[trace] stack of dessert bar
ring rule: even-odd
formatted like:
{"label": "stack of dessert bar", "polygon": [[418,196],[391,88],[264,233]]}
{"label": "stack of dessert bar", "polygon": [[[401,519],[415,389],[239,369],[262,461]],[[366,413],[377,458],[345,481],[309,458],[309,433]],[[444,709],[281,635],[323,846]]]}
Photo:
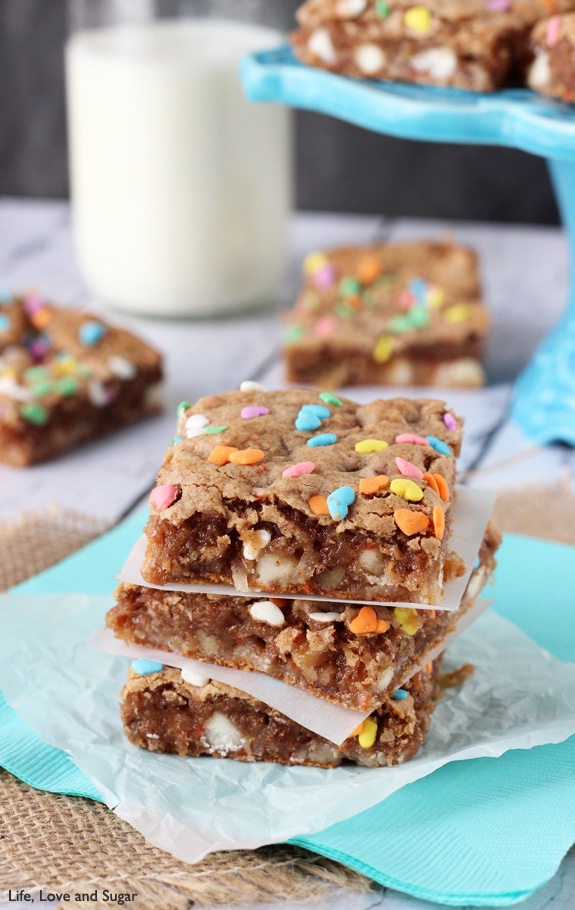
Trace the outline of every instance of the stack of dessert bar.
{"label": "stack of dessert bar", "polygon": [[[522,80],[533,54],[529,39],[530,29],[540,20],[557,20],[559,15],[575,8],[573,0],[477,0],[425,0],[424,5],[409,0],[307,0],[297,12],[299,27],[292,36],[294,51],[301,61],[309,65],[360,78],[452,86],[479,92],[492,91]],[[560,31],[564,36],[563,49],[562,80],[557,74],[549,80],[564,83],[566,53],[571,39],[566,37],[569,26],[551,25],[553,40],[557,45]],[[529,84],[543,91],[548,82],[542,71],[550,68],[541,64]],[[543,26],[535,37],[536,43],[547,26]]]}
{"label": "stack of dessert bar", "polygon": [[288,323],[284,356],[288,381],[303,385],[310,384],[329,389],[361,384],[410,385],[474,387],[483,385],[484,374],[480,359],[490,324],[489,314],[481,299],[477,257],[472,249],[449,242],[418,241],[409,243],[382,243],[313,252],[303,262],[303,286],[294,307],[287,315]]}
{"label": "stack of dessert bar", "polygon": [[[199,660],[206,669],[204,679],[172,666],[137,660],[122,694],[122,713],[126,734],[133,743],[153,751],[333,767],[347,759],[366,766],[389,765],[410,759],[424,741],[438,696],[440,659],[426,659],[471,607],[493,568],[499,535],[488,525],[463,596],[454,611],[441,610],[445,584],[467,572],[460,556],[450,549],[457,457],[462,439],[462,421],[440,401],[399,398],[360,405],[330,393],[296,390],[267,392],[252,382],[235,391],[180,405],[178,434],[169,448],[151,497],[141,584],[121,582],[106,624],[125,642]],[[259,672],[310,693],[325,706],[331,703],[363,712],[363,720],[345,742],[334,744],[246,693],[210,679],[209,664]]]}

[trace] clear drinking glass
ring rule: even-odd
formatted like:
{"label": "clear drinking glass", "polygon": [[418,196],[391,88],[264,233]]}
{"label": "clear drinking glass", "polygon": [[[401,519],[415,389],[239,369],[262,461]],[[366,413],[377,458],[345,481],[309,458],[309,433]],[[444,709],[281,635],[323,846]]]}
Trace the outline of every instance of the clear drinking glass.
{"label": "clear drinking glass", "polygon": [[282,4],[276,0],[69,0],[70,37],[65,50],[72,208],[76,246],[81,268],[93,293],[112,307],[147,315],[183,317],[203,316],[244,310],[273,300],[287,257],[288,220],[291,207],[291,127],[289,111],[281,106],[251,103],[244,98],[238,75],[239,62],[245,54],[281,44]]}

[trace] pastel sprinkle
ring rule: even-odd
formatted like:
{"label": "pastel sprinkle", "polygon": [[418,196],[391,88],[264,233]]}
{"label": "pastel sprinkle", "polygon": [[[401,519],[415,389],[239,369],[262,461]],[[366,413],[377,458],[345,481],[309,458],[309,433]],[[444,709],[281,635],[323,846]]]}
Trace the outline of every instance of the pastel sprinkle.
{"label": "pastel sprinkle", "polygon": [[418,610],[411,607],[394,607],[394,615],[401,628],[410,636],[415,635],[421,625],[421,617]]}
{"label": "pastel sprinkle", "polygon": [[328,259],[324,252],[312,252],[306,256],[303,262],[303,271],[308,274],[312,274],[328,263]]}
{"label": "pastel sprinkle", "polygon": [[6,332],[10,327],[10,319],[4,314],[0,314],[0,332]]}
{"label": "pastel sprinkle", "polygon": [[350,486],[342,486],[331,493],[327,498],[327,503],[330,515],[334,520],[341,521],[345,519],[348,513],[348,507],[355,501],[355,492]]}
{"label": "pastel sprinkle", "polygon": [[310,403],[312,404],[305,404],[300,408],[300,413],[305,412],[314,414],[321,419],[326,419],[330,417],[331,413],[328,408],[324,406],[316,404]]}
{"label": "pastel sprinkle", "polygon": [[426,446],[430,444],[427,438],[415,434],[407,433],[397,435],[394,442],[399,443],[414,444],[419,445]]}
{"label": "pastel sprinkle", "polygon": [[79,339],[81,343],[87,346],[92,346],[98,343],[107,333],[107,328],[100,323],[95,321],[87,321],[82,324],[79,330]]}
{"label": "pastel sprinkle", "polygon": [[433,436],[427,436],[427,442],[437,451],[441,454],[448,455],[452,455],[452,451],[448,445],[441,440]]}
{"label": "pastel sprinkle", "polygon": [[255,448],[253,449],[237,450],[231,453],[229,457],[230,463],[247,466],[256,464],[263,460],[265,456],[264,451]]}
{"label": "pastel sprinkle", "polygon": [[302,326],[293,324],[295,325],[288,326],[285,333],[285,340],[286,344],[295,344],[303,337],[304,333],[304,329]]}
{"label": "pastel sprinkle", "polygon": [[177,436],[172,439],[172,445],[178,444],[184,441],[184,438],[180,436]]}
{"label": "pastel sprinkle", "polygon": [[557,15],[552,15],[548,21],[545,36],[545,41],[548,47],[553,47],[558,43],[561,29],[561,18]]}
{"label": "pastel sprinkle", "polygon": [[401,689],[397,689],[395,693],[390,697],[394,700],[403,700],[408,697],[408,693],[406,690],[399,688]]}
{"label": "pastel sprinkle", "polygon": [[376,722],[369,718],[367,718],[363,721],[362,730],[358,737],[358,742],[362,749],[370,749],[374,744],[377,736],[378,726]]}
{"label": "pastel sprinkle", "polygon": [[337,327],[337,321],[335,317],[328,315],[316,321],[314,328],[315,335],[322,338],[333,333]]}
{"label": "pastel sprinkle", "polygon": [[401,474],[407,477],[423,480],[423,471],[418,467],[404,458],[396,457],[395,461],[398,469]]}
{"label": "pastel sprinkle", "polygon": [[26,402],[20,407],[20,412],[25,419],[30,423],[37,426],[43,426],[47,424],[49,420],[49,413],[41,404],[33,402]]}
{"label": "pastel sprinkle", "polygon": [[355,450],[361,454],[369,454],[381,451],[383,451],[388,448],[388,443],[382,440],[374,439],[366,439],[355,444]]}
{"label": "pastel sprinkle", "polygon": [[459,428],[457,422],[454,417],[450,412],[446,412],[443,416],[443,422],[446,428],[451,431],[455,431]]}
{"label": "pastel sprinkle", "polygon": [[319,398],[327,404],[330,404],[336,407],[341,407],[343,403],[337,396],[329,392],[323,392],[319,394]]}
{"label": "pastel sprinkle", "polygon": [[340,294],[345,297],[353,297],[359,294],[361,290],[360,282],[352,276],[345,276],[340,282],[338,289]]}
{"label": "pastel sprinkle", "polygon": [[78,389],[78,382],[73,376],[68,376],[59,380],[57,387],[57,391],[64,397],[71,396],[77,393]]}
{"label": "pastel sprinkle", "polygon": [[444,320],[452,325],[466,321],[471,315],[471,308],[466,304],[456,304],[445,309],[442,314]]}
{"label": "pastel sprinkle", "polygon": [[417,502],[423,499],[423,492],[419,486],[412,480],[408,478],[395,478],[390,485],[390,491],[395,494],[400,496],[406,500],[412,502]]}
{"label": "pastel sprinkle", "polygon": [[386,362],[391,358],[394,348],[395,343],[393,337],[389,335],[382,335],[378,340],[372,354],[374,360],[378,363],[382,364]]}
{"label": "pastel sprinkle", "polygon": [[431,26],[432,18],[430,10],[423,6],[415,6],[406,11],[403,18],[405,25],[412,30],[421,33],[427,32]]}
{"label": "pastel sprinkle", "polygon": [[321,419],[314,414],[313,413],[300,411],[295,421],[295,426],[297,430],[304,432],[311,431],[320,427],[321,425]]}
{"label": "pastel sprinkle", "polygon": [[385,475],[378,475],[366,478],[361,478],[359,482],[359,491],[364,495],[372,495],[387,487],[389,484],[389,478]]}
{"label": "pastel sprinkle", "polygon": [[411,536],[422,531],[426,530],[429,524],[429,519],[423,512],[407,509],[398,509],[394,511],[394,520],[398,528],[407,536]]}
{"label": "pastel sprinkle", "polygon": [[11,290],[2,286],[0,289],[0,303],[7,305],[13,303],[14,298]]}
{"label": "pastel sprinkle", "polygon": [[163,664],[152,660],[140,658],[132,662],[132,669],[137,673],[141,675],[148,675],[160,672],[163,668]]}
{"label": "pastel sprinkle", "polygon": [[358,280],[366,285],[374,282],[382,273],[382,265],[378,257],[372,254],[365,254],[359,261],[356,272]]}
{"label": "pastel sprinkle", "polygon": [[443,538],[445,530],[445,514],[441,506],[435,506],[433,510],[433,524],[435,537],[440,540]]}
{"label": "pastel sprinkle", "polygon": [[307,461],[298,463],[297,463],[289,467],[282,472],[282,477],[286,478],[295,477],[310,474],[314,471],[315,465],[313,462]]}
{"label": "pastel sprinkle", "polygon": [[327,262],[314,272],[312,279],[314,286],[319,290],[328,290],[335,284],[336,276],[336,272],[334,267],[331,263]]}
{"label": "pastel sprinkle", "polygon": [[189,402],[185,401],[180,402],[180,403],[177,408],[177,416],[180,417],[182,413],[191,408],[192,406]]}
{"label": "pastel sprinkle", "polygon": [[349,623],[349,628],[352,633],[357,635],[378,633],[379,634],[386,632],[389,627],[388,623],[384,620],[379,619],[374,608],[369,606],[362,606],[355,618]]}
{"label": "pastel sprinkle", "polygon": [[221,466],[223,466],[229,463],[231,454],[238,451],[236,447],[230,446],[216,445],[208,457],[208,462]]}
{"label": "pastel sprinkle", "polygon": [[308,506],[313,513],[319,515],[329,515],[329,510],[326,497],[319,494],[315,494],[310,497],[308,501]]}
{"label": "pastel sprinkle", "polygon": [[378,17],[383,19],[388,17],[390,13],[390,6],[387,0],[376,0],[376,13]]}
{"label": "pastel sprinkle", "polygon": [[241,411],[241,419],[251,419],[267,415],[270,413],[270,409],[264,406],[245,406]]}
{"label": "pastel sprinkle", "polygon": [[177,488],[171,484],[166,484],[155,487],[151,492],[149,498],[150,503],[154,505],[161,510],[166,508],[173,504],[177,498],[178,492]]}
{"label": "pastel sprinkle", "polygon": [[221,433],[227,430],[229,428],[226,426],[221,426],[209,427],[209,426],[205,428],[205,433],[208,435],[216,435]]}
{"label": "pastel sprinkle", "polygon": [[320,434],[307,440],[307,445],[312,447],[332,445],[337,442],[337,435],[330,433],[326,433],[324,434]]}
{"label": "pastel sprinkle", "polygon": [[509,0],[489,0],[486,4],[486,8],[492,11],[497,12],[507,12],[510,8],[510,4]]}

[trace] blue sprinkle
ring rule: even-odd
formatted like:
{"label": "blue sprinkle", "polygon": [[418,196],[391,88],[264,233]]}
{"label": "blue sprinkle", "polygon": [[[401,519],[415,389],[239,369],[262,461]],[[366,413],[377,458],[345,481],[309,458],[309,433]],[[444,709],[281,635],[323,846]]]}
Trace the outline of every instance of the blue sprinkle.
{"label": "blue sprinkle", "polygon": [[355,493],[351,487],[347,486],[343,486],[332,492],[327,498],[327,503],[330,514],[333,519],[339,521],[344,520],[348,513],[348,506],[354,502],[355,498]]}
{"label": "blue sprinkle", "polygon": [[427,436],[426,438],[430,446],[431,446],[437,451],[441,454],[448,455],[452,455],[452,451],[448,445],[441,440],[435,437],[431,436]]}
{"label": "blue sprinkle", "polygon": [[409,283],[409,289],[417,299],[422,300],[425,298],[426,291],[427,287],[427,283],[423,279],[419,278],[413,278]]}
{"label": "blue sprinkle", "polygon": [[163,669],[163,664],[149,659],[135,659],[132,664],[132,669],[140,675],[147,675],[159,672]]}
{"label": "blue sprinkle", "polygon": [[10,326],[10,321],[8,317],[3,314],[0,314],[0,332],[4,332],[8,330]]}
{"label": "blue sprinkle", "polygon": [[307,445],[312,447],[331,445],[337,442],[337,435],[330,433],[325,433],[311,438],[307,440]]}
{"label": "blue sprinkle", "polygon": [[396,690],[396,692],[390,697],[394,700],[402,700],[408,697],[408,692],[405,690],[400,688],[400,689]]}
{"label": "blue sprinkle", "polygon": [[107,330],[101,323],[93,321],[88,321],[83,323],[79,330],[79,338],[82,343],[87,346],[92,346],[96,344],[104,337],[107,332]]}
{"label": "blue sprinkle", "polygon": [[7,288],[2,287],[0,290],[0,303],[5,305],[12,304],[14,299],[12,292]]}
{"label": "blue sprinkle", "polygon": [[298,431],[310,431],[316,429],[321,426],[321,419],[312,413],[300,411],[295,421],[295,426]]}
{"label": "blue sprinkle", "polygon": [[300,410],[300,414],[303,412],[314,414],[316,416],[321,419],[325,419],[330,418],[331,414],[330,410],[326,407],[322,405],[314,404],[304,404]]}
{"label": "blue sprinkle", "polygon": [[184,437],[178,436],[177,436],[172,439],[172,445],[175,444],[177,444],[184,441]]}

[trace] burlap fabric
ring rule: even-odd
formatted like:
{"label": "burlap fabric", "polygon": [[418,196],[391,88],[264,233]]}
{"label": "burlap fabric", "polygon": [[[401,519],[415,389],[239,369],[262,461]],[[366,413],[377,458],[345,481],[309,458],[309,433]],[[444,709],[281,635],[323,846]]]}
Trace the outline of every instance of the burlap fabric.
{"label": "burlap fabric", "polygon": [[[370,890],[370,880],[336,863],[294,847],[274,846],[252,851],[225,852],[209,856],[201,863],[191,866],[150,845],[142,836],[102,805],[85,799],[38,792],[0,769],[0,900],[7,899],[8,889],[37,888],[61,893],[98,895],[89,905],[97,909],[111,906],[102,900],[104,888],[113,893],[138,893],[133,906],[148,910],[184,910],[193,906],[214,907],[320,899],[347,891],[351,895]],[[100,521],[54,507],[41,515],[24,515],[18,522],[8,525],[0,523],[0,589],[5,589],[59,561],[105,530]],[[575,499],[565,482],[554,487],[537,487],[500,494],[495,511],[495,521],[502,530],[575,544]]]}

